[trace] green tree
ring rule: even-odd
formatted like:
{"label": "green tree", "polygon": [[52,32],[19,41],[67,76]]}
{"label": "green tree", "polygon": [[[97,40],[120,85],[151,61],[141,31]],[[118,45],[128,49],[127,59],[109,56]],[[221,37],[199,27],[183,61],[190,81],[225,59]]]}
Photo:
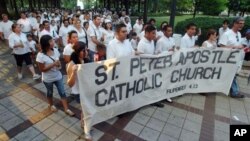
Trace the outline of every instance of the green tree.
{"label": "green tree", "polygon": [[200,6],[200,10],[203,12],[205,13],[203,14],[210,15],[217,15],[219,14],[226,9],[226,6],[227,0],[205,0],[207,1],[202,1]]}

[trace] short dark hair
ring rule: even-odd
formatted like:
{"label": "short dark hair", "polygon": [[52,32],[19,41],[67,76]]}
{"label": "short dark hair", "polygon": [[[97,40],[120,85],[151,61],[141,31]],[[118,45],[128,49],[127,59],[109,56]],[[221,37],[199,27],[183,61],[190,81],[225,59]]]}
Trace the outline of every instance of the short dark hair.
{"label": "short dark hair", "polygon": [[157,21],[153,18],[151,18],[148,23],[151,24],[152,21],[155,22]]}
{"label": "short dark hair", "polygon": [[161,29],[164,31],[165,31],[169,28],[173,28],[172,27],[171,25],[166,25]]}
{"label": "short dark hair", "polygon": [[137,36],[137,33],[136,32],[132,32],[131,35],[132,36]]}
{"label": "short dark hair", "polygon": [[94,15],[93,18],[93,20],[97,20],[95,19],[101,16],[100,15]]}
{"label": "short dark hair", "polygon": [[78,33],[74,30],[73,30],[68,33],[68,37],[70,40],[73,34],[77,34]]}
{"label": "short dark hair", "polygon": [[198,26],[194,23],[190,23],[186,25],[186,30],[190,29],[192,27],[196,27]]}
{"label": "short dark hair", "polygon": [[47,49],[50,47],[50,43],[48,42],[53,38],[49,35],[43,35],[40,40],[40,42],[42,53],[46,54],[47,53]]}
{"label": "short dark hair", "polygon": [[44,24],[49,23],[49,21],[45,20],[44,22],[43,20],[43,25],[46,25]]}
{"label": "short dark hair", "polygon": [[26,37],[29,38],[27,37],[32,37],[32,35],[31,34],[27,34]]}
{"label": "short dark hair", "polygon": [[126,25],[123,23],[119,23],[121,24],[116,25],[116,33],[120,32],[121,28],[125,27],[126,29]]}
{"label": "short dark hair", "polygon": [[12,25],[12,30],[14,33],[15,28],[20,24],[15,23],[13,24]]}
{"label": "short dark hair", "polygon": [[69,23],[69,19],[64,19],[63,22],[64,24],[67,20]]}
{"label": "short dark hair", "polygon": [[223,24],[228,24],[228,26],[230,22],[228,21],[230,20],[225,19],[223,22]]}
{"label": "short dark hair", "polygon": [[87,21],[83,23],[84,28],[88,23],[89,25],[89,22]]}
{"label": "short dark hair", "polygon": [[148,32],[149,33],[157,29],[152,25],[148,25],[145,29],[145,33]]}

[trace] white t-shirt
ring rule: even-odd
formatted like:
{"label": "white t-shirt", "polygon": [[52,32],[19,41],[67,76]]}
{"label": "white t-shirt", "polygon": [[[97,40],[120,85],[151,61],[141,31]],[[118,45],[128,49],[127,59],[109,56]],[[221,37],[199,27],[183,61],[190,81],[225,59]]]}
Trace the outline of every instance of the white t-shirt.
{"label": "white t-shirt", "polygon": [[30,49],[31,52],[31,48],[35,53],[36,51],[36,42],[33,40],[29,41],[28,42],[28,46]]}
{"label": "white t-shirt", "polygon": [[126,23],[126,22],[123,23],[127,26],[126,27],[128,33],[132,30],[132,26],[130,22]]}
{"label": "white t-shirt", "polygon": [[91,37],[96,37],[97,40],[100,41],[102,36],[102,31],[101,33],[99,26],[98,28],[93,24],[91,24],[88,29],[87,31],[88,37],[88,48],[92,51],[96,52],[97,51],[96,48],[96,44],[92,41]]}
{"label": "white t-shirt", "polygon": [[134,30],[137,34],[138,37],[141,32],[143,27],[142,23],[140,26],[138,23],[135,23],[133,27]]}
{"label": "white t-shirt", "polygon": [[51,24],[50,27],[50,28],[57,32],[58,32],[58,26],[56,25],[52,26]]}
{"label": "white t-shirt", "polygon": [[190,37],[187,33],[181,38],[181,41],[180,48],[191,48],[195,46],[195,42],[198,38],[198,36],[194,36]]}
{"label": "white t-shirt", "polygon": [[140,41],[137,48],[138,50],[138,52],[145,54],[152,54],[152,56],[155,52],[155,47],[153,39],[152,41],[147,40],[144,36]]}
{"label": "white t-shirt", "polygon": [[13,22],[9,20],[6,22],[1,21],[0,24],[0,32],[3,32],[4,38],[7,39],[8,39],[9,36],[12,32],[12,28]]}
{"label": "white t-shirt", "polygon": [[136,50],[138,45],[138,41],[134,39],[132,39],[130,40],[131,46],[132,46],[134,50]]}
{"label": "white t-shirt", "polygon": [[63,51],[63,55],[70,56],[71,56],[72,52],[74,52],[73,47],[72,49],[72,44],[67,44],[64,49]]}
{"label": "white t-shirt", "polygon": [[242,44],[247,47],[250,47],[250,40],[248,40],[245,38],[242,39]]}
{"label": "white t-shirt", "polygon": [[230,30],[224,33],[219,41],[220,46],[221,45],[230,46],[238,46],[242,45],[242,41],[241,34],[240,32],[235,33],[234,31],[230,29]]}
{"label": "white t-shirt", "polygon": [[29,19],[28,18],[22,19],[22,18],[18,20],[17,23],[21,25],[21,31],[25,33],[26,32],[31,32],[32,30],[32,25]]}
{"label": "white t-shirt", "polygon": [[156,53],[160,53],[164,51],[168,51],[168,50],[173,48],[175,46],[175,42],[173,38],[171,37],[169,37],[169,38],[163,35],[157,42],[156,45]]}
{"label": "white t-shirt", "polygon": [[59,38],[58,34],[56,33],[57,32],[52,29],[49,30],[51,31],[48,31],[44,29],[44,30],[41,31],[39,39],[43,36],[45,35],[49,35],[55,40]]}
{"label": "white t-shirt", "polygon": [[[57,67],[53,67],[53,68],[45,72],[42,72],[42,81],[49,83],[60,80],[61,78],[62,80],[62,75],[58,68]],[[54,54],[51,56],[50,57],[46,55],[43,53],[39,52],[37,55],[36,61],[45,65],[45,67],[46,67],[51,64],[55,62],[50,58],[53,58],[54,60],[58,60],[60,56],[60,55],[59,51],[55,48],[54,49]]]}
{"label": "white t-shirt", "polygon": [[29,20],[32,26],[33,28],[37,22],[37,19],[33,17],[29,17]]}
{"label": "white t-shirt", "polygon": [[110,30],[108,31],[109,30],[104,30],[103,35],[104,33],[104,43],[107,48],[108,46],[110,42],[110,41],[114,39],[114,32]]}
{"label": "white t-shirt", "polygon": [[121,57],[134,55],[134,51],[131,45],[131,44],[128,40],[124,40],[123,42],[120,41],[116,38],[114,38],[111,42],[110,40],[109,47],[107,49],[107,59],[115,58],[119,58]]}
{"label": "white t-shirt", "polygon": [[73,29],[68,26],[69,27],[65,27],[64,25],[62,26],[61,27],[59,31],[59,36],[62,37],[62,41],[64,46],[68,45],[67,44],[68,33]]}
{"label": "white t-shirt", "polygon": [[228,28],[224,30],[222,26],[220,29],[219,27],[219,40],[221,38],[223,34],[229,30],[231,29]]}
{"label": "white t-shirt", "polygon": [[86,34],[84,30],[82,28],[79,30],[74,27],[72,29],[76,31],[78,35],[78,41],[80,41],[86,43]]}
{"label": "white t-shirt", "polygon": [[202,45],[202,47],[213,49],[215,49],[217,46],[216,42],[210,43],[212,42],[206,41],[204,41]]}
{"label": "white t-shirt", "polygon": [[[9,36],[9,47],[13,49],[13,53],[19,55],[25,54],[29,52],[30,50],[28,46],[28,43],[26,35],[24,33],[20,33],[20,35],[15,34],[17,33],[12,32]],[[25,46],[23,48],[17,47],[19,48],[14,48],[15,45],[19,44],[21,43]]]}

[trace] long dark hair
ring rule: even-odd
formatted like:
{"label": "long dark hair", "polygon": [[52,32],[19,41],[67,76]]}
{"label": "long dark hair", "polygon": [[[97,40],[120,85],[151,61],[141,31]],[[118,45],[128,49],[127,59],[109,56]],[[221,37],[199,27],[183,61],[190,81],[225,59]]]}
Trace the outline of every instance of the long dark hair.
{"label": "long dark hair", "polygon": [[86,44],[84,42],[78,41],[73,47],[74,51],[71,55],[70,60],[71,60],[76,64],[81,64],[81,60],[79,58],[81,50],[82,52],[83,50],[85,54]]}
{"label": "long dark hair", "polygon": [[47,51],[49,47],[50,49],[50,45],[49,41],[53,38],[49,35],[43,35],[40,40],[40,42],[42,53],[47,54]]}

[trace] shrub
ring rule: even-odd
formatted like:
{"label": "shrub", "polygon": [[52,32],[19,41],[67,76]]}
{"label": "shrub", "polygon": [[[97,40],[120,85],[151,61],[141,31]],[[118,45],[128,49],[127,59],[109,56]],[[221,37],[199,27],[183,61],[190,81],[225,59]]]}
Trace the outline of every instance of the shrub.
{"label": "shrub", "polygon": [[[214,29],[218,31],[219,29],[222,25],[223,20],[227,19],[225,18],[221,18],[203,17],[199,17],[197,18],[193,18],[187,19],[184,21],[179,22],[175,27],[175,33],[178,33],[184,35],[185,33],[185,27],[187,24],[192,22],[196,24],[197,26],[197,28],[201,28],[202,34],[197,41],[198,45],[201,45],[206,39],[206,34],[209,28],[210,29]],[[245,25],[241,33],[243,37],[245,33],[248,28],[250,28],[250,17],[249,17],[245,19]],[[231,24],[233,20],[233,18],[227,18],[230,22]]]}

